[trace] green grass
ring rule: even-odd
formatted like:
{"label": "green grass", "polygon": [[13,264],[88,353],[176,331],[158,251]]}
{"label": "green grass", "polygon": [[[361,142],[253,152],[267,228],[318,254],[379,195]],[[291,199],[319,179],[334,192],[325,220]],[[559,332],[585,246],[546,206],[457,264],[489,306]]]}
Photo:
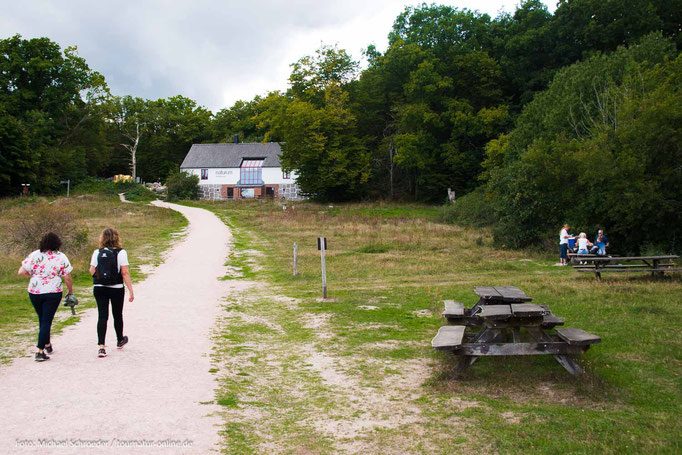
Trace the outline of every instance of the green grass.
{"label": "green grass", "polygon": [[[56,212],[68,212],[78,225],[83,227],[87,233],[87,242],[76,250],[65,243],[62,249],[69,258],[74,268],[73,275],[75,292],[79,299],[77,311],[95,306],[91,290],[92,279],[89,274],[89,263],[92,252],[97,246],[99,233],[106,227],[113,226],[119,230],[124,246],[129,254],[133,283],[145,277],[145,268],[161,263],[161,253],[170,245],[187,223],[186,219],[177,212],[147,205],[143,203],[122,204],[115,195],[92,194],[69,198],[60,198],[48,201],[38,198],[0,199],[0,239],[8,239],[21,227],[18,222],[23,219],[29,219],[38,205],[47,203]],[[32,343],[37,331],[36,317],[26,293],[27,279],[16,274],[22,259],[35,247],[23,250],[3,243],[0,259],[0,275],[3,285],[0,292],[0,338],[0,364],[7,362]],[[53,332],[58,333],[64,326],[79,322],[79,315],[71,316],[68,308],[60,307],[53,325]]]}
{"label": "green grass", "polygon": [[[283,210],[280,203],[238,202],[233,203],[192,203],[213,210],[236,230],[238,251],[252,251],[248,278],[262,281],[260,291],[249,290],[226,301],[226,318],[219,328],[224,337],[215,361],[229,363],[220,367],[224,396],[235,397],[234,409],[259,419],[228,417],[228,428],[234,424],[251,451],[264,451],[271,442],[279,448],[307,447],[310,453],[328,453],[360,447],[364,453],[465,453],[473,451],[508,453],[680,453],[680,421],[682,282],[679,274],[655,281],[640,275],[610,276],[599,284],[592,275],[554,266],[557,258],[537,252],[494,249],[489,232],[436,223],[437,208],[411,205],[318,205],[304,202]],[[452,378],[453,357],[432,351],[430,341],[441,324],[442,299],[456,299],[469,306],[477,301],[472,288],[478,285],[516,285],[566,321],[566,327],[579,327],[603,339],[579,359],[587,375],[577,382],[549,356],[481,358],[461,379]],[[327,265],[329,301],[321,301],[320,262],[315,239],[319,236],[328,237]],[[322,429],[313,422],[322,420],[329,429],[365,419],[386,422],[392,414],[394,425],[378,424],[349,433]],[[292,277],[292,245],[298,243],[298,276]],[[321,359],[323,368],[306,368],[312,351]],[[336,370],[343,379],[338,385],[324,375]],[[325,322],[317,329],[303,323],[311,319]],[[306,447],[306,441],[317,438],[325,443]],[[281,294],[295,299],[295,304],[278,298]],[[238,443],[227,438],[228,449]]]}

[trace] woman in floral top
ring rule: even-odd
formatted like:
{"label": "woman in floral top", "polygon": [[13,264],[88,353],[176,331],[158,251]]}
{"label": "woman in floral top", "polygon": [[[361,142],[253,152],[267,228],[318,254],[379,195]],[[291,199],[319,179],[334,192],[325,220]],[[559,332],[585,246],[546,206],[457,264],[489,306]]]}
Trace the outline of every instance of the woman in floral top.
{"label": "woman in floral top", "polygon": [[35,355],[35,361],[42,361],[49,360],[48,354],[52,354],[53,348],[50,342],[50,332],[53,319],[62,297],[63,290],[62,279],[70,292],[66,295],[73,294],[73,287],[71,275],[72,267],[66,255],[60,252],[61,240],[56,234],[49,232],[40,241],[39,249],[28,255],[18,270],[18,274],[30,277],[28,288],[29,296],[39,319],[38,351]]}

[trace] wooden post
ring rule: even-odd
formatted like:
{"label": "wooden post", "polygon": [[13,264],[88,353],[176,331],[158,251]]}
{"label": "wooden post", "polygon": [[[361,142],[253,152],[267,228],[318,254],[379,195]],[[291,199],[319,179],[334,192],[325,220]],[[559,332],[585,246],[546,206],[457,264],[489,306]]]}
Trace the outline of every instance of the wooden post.
{"label": "wooden post", "polygon": [[325,252],[326,248],[326,238],[322,237],[318,237],[318,248],[321,252],[321,262],[322,274],[323,294],[323,298],[327,300],[327,291],[326,268]]}
{"label": "wooden post", "polygon": [[297,276],[297,243],[294,243],[293,250],[293,276]]}

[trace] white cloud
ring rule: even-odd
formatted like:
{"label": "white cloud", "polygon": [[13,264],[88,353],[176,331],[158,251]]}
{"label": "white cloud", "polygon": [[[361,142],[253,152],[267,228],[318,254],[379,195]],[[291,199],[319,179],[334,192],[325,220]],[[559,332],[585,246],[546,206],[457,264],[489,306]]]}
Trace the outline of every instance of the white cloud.
{"label": "white cloud", "polygon": [[[222,1],[217,0],[173,1],[149,0],[132,1],[50,0],[17,1],[1,0],[0,37],[8,37],[17,33],[27,38],[46,36],[63,47],[77,45],[80,53],[92,68],[104,74],[113,92],[154,99],[182,94],[215,111],[230,105],[239,99],[247,100],[272,90],[286,90],[291,63],[318,48],[321,42],[329,44],[337,43],[359,60],[363,48],[372,43],[384,50],[393,21],[408,3],[391,0],[348,0],[344,1],[286,0]],[[476,9],[494,16],[502,9],[512,11],[518,2],[506,0],[462,0],[441,2],[460,8]]]}

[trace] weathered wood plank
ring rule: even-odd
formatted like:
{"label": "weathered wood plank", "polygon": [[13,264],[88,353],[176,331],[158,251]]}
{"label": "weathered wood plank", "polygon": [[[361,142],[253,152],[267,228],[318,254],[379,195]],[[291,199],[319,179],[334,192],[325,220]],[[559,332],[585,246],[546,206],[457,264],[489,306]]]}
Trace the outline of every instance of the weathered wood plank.
{"label": "weathered wood plank", "polygon": [[515,286],[503,286],[501,287],[495,287],[502,297],[503,301],[516,302],[522,302],[531,301],[532,299],[525,294],[522,290]]}
{"label": "weathered wood plank", "polygon": [[500,320],[505,320],[510,318],[512,314],[511,309],[509,305],[485,305],[481,307],[480,312],[476,314],[477,317],[485,319]]}
{"label": "weathered wood plank", "polygon": [[591,258],[586,258],[587,260],[595,262],[608,262],[614,260],[626,262],[634,261],[659,260],[668,260],[679,259],[679,256],[675,255],[662,255],[658,256],[642,256],[620,257],[616,256],[612,257],[606,256],[602,256]]}
{"label": "weathered wood plank", "polygon": [[538,305],[534,304],[511,304],[511,310],[514,317],[535,317],[544,316],[547,311],[542,307]]}
{"label": "weathered wood plank", "polygon": [[588,269],[578,269],[575,271],[580,272],[600,273],[605,272],[678,272],[682,271],[682,268],[643,268],[639,269],[635,268],[626,268],[628,269],[599,267],[598,269],[594,268]]}
{"label": "weathered wood plank", "polygon": [[588,333],[582,329],[574,328],[561,328],[556,330],[556,332],[559,337],[571,345],[578,346],[583,346],[601,342],[601,338],[595,335]]}
{"label": "weathered wood plank", "polygon": [[555,342],[519,343],[464,343],[454,354],[468,356],[498,356],[521,355],[576,355],[583,354],[589,346],[570,345],[566,342],[557,341]]}
{"label": "weathered wood plank", "polygon": [[449,318],[453,318],[464,317],[464,307],[462,303],[451,300],[445,300],[444,303],[445,309],[442,314],[443,317]]}
{"label": "weathered wood plank", "polygon": [[464,326],[442,326],[439,330],[436,336],[432,340],[432,347],[436,350],[454,350],[460,348],[464,336],[465,328]]}
{"label": "weathered wood plank", "polygon": [[501,299],[502,297],[498,291],[493,287],[488,287],[478,286],[474,288],[475,293],[482,299],[486,300],[497,299]]}
{"label": "weathered wood plank", "polygon": [[551,313],[544,315],[543,320],[541,324],[541,328],[546,329],[551,329],[557,326],[564,325],[564,321],[556,316]]}

